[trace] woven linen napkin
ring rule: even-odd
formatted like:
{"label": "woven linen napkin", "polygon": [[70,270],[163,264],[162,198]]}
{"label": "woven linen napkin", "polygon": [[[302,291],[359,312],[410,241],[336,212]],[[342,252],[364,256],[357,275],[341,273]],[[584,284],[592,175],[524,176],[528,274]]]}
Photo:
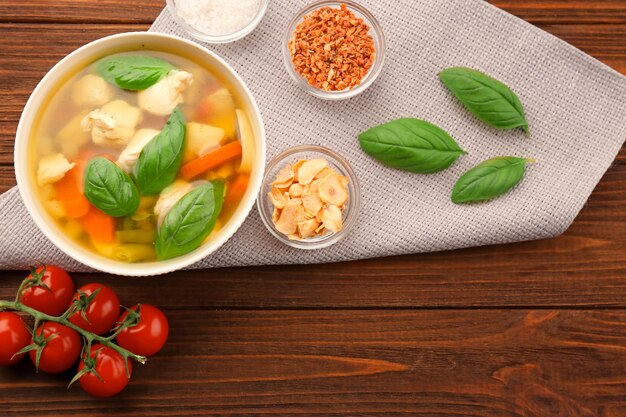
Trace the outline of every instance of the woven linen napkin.
{"label": "woven linen napkin", "polygon": [[[226,59],[248,84],[260,106],[267,130],[268,159],[289,147],[300,144],[319,144],[340,152],[353,166],[362,186],[363,204],[357,225],[347,239],[330,248],[316,251],[300,251],[284,246],[268,233],[254,209],[243,226],[221,249],[193,267],[200,268],[220,266],[331,262],[528,240],[557,236],[568,228],[615,157],[626,136],[626,78],[559,39],[480,0],[361,0],[379,18],[388,39],[385,69],[376,83],[360,97],[340,102],[325,102],[308,95],[297,87],[282,66],[281,43],[287,24],[304,1],[271,1],[266,16],[254,33],[240,41],[226,45],[204,45]],[[448,131],[469,154],[460,158],[453,167],[436,175],[416,175],[386,168],[362,153],[356,135],[367,128],[400,117],[424,118]],[[529,138],[519,131],[503,132],[492,129],[470,115],[439,82],[437,73],[448,66],[467,66],[486,72],[513,87],[525,105],[532,134]],[[38,231],[23,207],[15,188],[0,197],[0,269],[23,268],[37,258],[75,270],[87,269],[60,252]],[[456,206],[449,201],[452,187],[462,173],[485,159],[505,154],[537,159],[520,186],[502,198],[480,205]],[[150,30],[188,37],[165,10]]]}

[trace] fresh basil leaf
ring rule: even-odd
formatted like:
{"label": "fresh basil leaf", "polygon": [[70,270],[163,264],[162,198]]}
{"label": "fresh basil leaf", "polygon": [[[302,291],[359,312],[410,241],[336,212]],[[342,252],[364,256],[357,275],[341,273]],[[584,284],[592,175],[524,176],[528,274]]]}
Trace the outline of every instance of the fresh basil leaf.
{"label": "fresh basil leaf", "polygon": [[103,59],[97,65],[97,70],[100,75],[110,83],[124,89],[134,91],[146,89],[155,84],[168,73],[172,70],[177,68],[168,62],[161,59],[143,55],[122,55]]}
{"label": "fresh basil leaf", "polygon": [[446,69],[440,73],[439,77],[446,86],[464,105],[468,110],[481,120],[494,127],[503,130],[521,128],[529,134],[529,128],[524,109],[519,97],[508,87],[503,83],[480,72],[469,68],[457,67]]}
{"label": "fresh basil leaf", "polygon": [[527,164],[535,162],[533,160],[508,156],[503,157],[498,157],[485,161],[467,172],[459,179],[454,187],[452,194],[452,201],[457,204],[469,203],[490,200],[506,193],[520,182],[524,176]]}
{"label": "fresh basil leaf", "polygon": [[211,232],[222,209],[225,189],[224,180],[215,180],[197,187],[184,196],[170,209],[158,231],[155,246],[158,260],[165,260],[184,255],[198,248]]}
{"label": "fresh basil leaf", "polygon": [[160,133],[151,140],[142,150],[135,166],[135,175],[141,195],[152,195],[157,194],[174,181],[181,165],[184,152],[185,136],[185,122],[184,117],[179,108],[176,108],[169,118],[165,126]]}
{"label": "fresh basil leaf", "polygon": [[122,217],[131,215],[135,213],[139,205],[139,194],[136,186],[128,174],[127,174],[113,162],[103,157],[97,157],[90,160],[85,168],[84,189],[84,194],[91,204],[101,211],[113,217]]}
{"label": "fresh basil leaf", "polygon": [[412,172],[425,174],[439,172],[451,166],[459,156],[465,153],[454,140],[442,129],[428,122],[419,119],[403,118],[373,128],[359,135],[360,147],[369,155],[388,166]]}

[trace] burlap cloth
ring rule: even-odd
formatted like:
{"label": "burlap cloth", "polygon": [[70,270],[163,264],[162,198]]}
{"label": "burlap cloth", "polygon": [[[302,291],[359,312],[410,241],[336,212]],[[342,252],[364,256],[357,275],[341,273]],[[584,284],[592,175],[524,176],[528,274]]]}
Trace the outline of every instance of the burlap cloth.
{"label": "burlap cloth", "polygon": [[[272,0],[264,20],[253,34],[233,44],[206,46],[226,59],[246,81],[260,105],[267,130],[268,158],[291,146],[307,143],[324,145],[338,151],[351,162],[361,182],[364,202],[357,226],[345,241],[321,251],[300,251],[286,247],[268,233],[255,209],[236,235],[218,251],[193,267],[199,268],[240,265],[331,262],[546,238],[558,235],[568,228],[617,154],[626,136],[626,78],[557,38],[480,0],[361,0],[381,21],[388,39],[387,61],[380,79],[364,94],[348,101],[329,103],[309,96],[295,85],[284,69],[280,46],[288,21],[305,2]],[[427,177],[385,168],[366,156],[358,147],[357,134],[374,125],[403,116],[421,117],[444,128],[470,153],[445,172]],[[436,74],[445,67],[462,65],[479,69],[515,88],[526,108],[532,133],[528,138],[518,131],[504,133],[492,129],[470,115],[439,82]],[[23,268],[37,258],[75,270],[86,268],[64,255],[37,230],[23,206],[15,188],[0,197],[0,269]],[[523,183],[508,195],[487,204],[459,206],[450,203],[450,189],[461,174],[484,159],[502,154],[536,158]],[[150,29],[187,37],[165,10]]]}

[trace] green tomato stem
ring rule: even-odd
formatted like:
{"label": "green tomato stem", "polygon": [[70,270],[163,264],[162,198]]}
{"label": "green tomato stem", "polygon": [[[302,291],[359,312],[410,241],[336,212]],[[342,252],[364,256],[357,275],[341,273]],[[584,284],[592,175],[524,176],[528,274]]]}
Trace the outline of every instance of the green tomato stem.
{"label": "green tomato stem", "polygon": [[87,331],[77,326],[70,322],[65,314],[59,317],[51,316],[29,307],[23,304],[19,301],[19,296],[20,292],[18,292],[18,299],[12,302],[0,300],[0,310],[11,310],[23,312],[33,317],[36,323],[42,322],[52,322],[61,324],[70,328],[77,332],[84,337],[90,346],[94,341],[112,349],[119,353],[125,359],[130,358],[142,364],[146,364],[147,358],[143,356],[134,354],[111,341],[115,338],[124,327],[123,323],[112,337],[103,337]]}

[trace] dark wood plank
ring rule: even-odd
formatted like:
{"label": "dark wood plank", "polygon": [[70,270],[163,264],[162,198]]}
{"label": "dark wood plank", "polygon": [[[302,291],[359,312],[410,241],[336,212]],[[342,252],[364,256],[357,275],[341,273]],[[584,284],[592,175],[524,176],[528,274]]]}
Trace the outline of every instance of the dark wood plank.
{"label": "dark wood plank", "polygon": [[532,23],[537,25],[556,24],[564,24],[569,23],[578,25],[583,24],[626,24],[626,1],[622,0],[595,1],[581,0],[567,0],[563,1],[541,0],[489,0],[490,3]]}
{"label": "dark wood plank", "polygon": [[5,165],[0,165],[0,195],[6,191],[7,191],[11,188],[16,185],[15,173],[13,165],[3,164]]}
{"label": "dark wood plank", "polygon": [[0,4],[0,22],[32,23],[43,22],[92,23],[151,23],[165,6],[165,0],[135,0],[131,1],[111,0],[65,0],[61,1],[49,0],[3,0]]}
{"label": "dark wood plank", "polygon": [[[61,22],[72,23],[151,23],[165,5],[165,0],[137,0],[130,2],[118,0],[66,0],[62,1],[42,0],[4,0],[0,5],[0,22],[16,22],[29,23],[38,22],[57,23]],[[488,0],[493,4],[535,24],[574,23],[579,24],[583,23],[592,24],[605,23],[622,24],[626,23],[625,0],[607,0],[599,1],[577,0]]]}
{"label": "dark wood plank", "polygon": [[122,416],[215,416],[219,415],[334,416],[515,417],[618,417],[626,414],[626,362],[624,358],[626,311],[599,312],[577,311],[307,311],[167,311],[171,324],[170,340],[162,352],[142,367],[136,366],[131,384],[119,397],[97,402],[83,394],[78,386],[65,390],[71,374],[55,375],[36,374],[27,360],[10,369],[0,369],[0,398],[3,416],[109,415]]}

